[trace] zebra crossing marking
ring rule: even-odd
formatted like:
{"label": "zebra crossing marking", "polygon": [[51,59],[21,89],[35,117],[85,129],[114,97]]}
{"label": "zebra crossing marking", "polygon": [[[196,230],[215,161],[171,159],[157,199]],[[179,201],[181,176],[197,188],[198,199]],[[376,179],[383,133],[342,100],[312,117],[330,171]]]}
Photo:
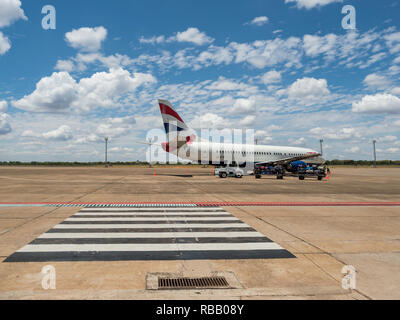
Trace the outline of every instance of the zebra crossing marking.
{"label": "zebra crossing marking", "polygon": [[291,258],[295,256],[222,208],[172,208],[146,207],[122,208],[99,206],[82,209],[17,251],[7,258],[5,262],[83,261],[154,260],[194,260],[217,259],[258,259]]}

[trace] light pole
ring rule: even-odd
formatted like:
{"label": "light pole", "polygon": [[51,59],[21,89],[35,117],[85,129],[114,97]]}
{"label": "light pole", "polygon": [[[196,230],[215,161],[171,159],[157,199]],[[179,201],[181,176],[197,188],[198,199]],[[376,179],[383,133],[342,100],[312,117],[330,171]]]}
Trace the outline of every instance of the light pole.
{"label": "light pole", "polygon": [[320,139],[320,149],[321,153],[320,151],[322,157],[323,154],[323,144],[322,146],[323,142],[323,139]]}
{"label": "light pole", "polygon": [[109,138],[107,137],[105,137],[105,167],[108,167],[108,161],[107,157],[108,149],[108,142]]}
{"label": "light pole", "polygon": [[373,141],[373,146],[374,160],[374,168],[376,168],[376,142],[378,141],[374,140]]}
{"label": "light pole", "polygon": [[152,138],[148,138],[149,144],[150,144],[150,148],[149,152],[150,154],[149,165],[150,169],[152,165],[151,164],[152,159],[151,161],[152,151],[152,143],[153,139]]}

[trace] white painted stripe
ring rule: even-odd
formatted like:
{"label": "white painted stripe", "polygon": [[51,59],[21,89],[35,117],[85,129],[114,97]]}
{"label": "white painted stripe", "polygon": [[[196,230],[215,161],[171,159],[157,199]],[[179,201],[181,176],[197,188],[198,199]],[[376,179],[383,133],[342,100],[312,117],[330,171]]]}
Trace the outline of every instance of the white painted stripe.
{"label": "white painted stripe", "polygon": [[103,233],[45,233],[38,237],[44,239],[66,239],[89,238],[200,238],[209,237],[224,238],[247,237],[264,237],[264,235],[258,232],[253,231],[249,232],[171,232],[149,233],[150,232],[142,233],[123,233],[119,232],[115,233],[111,232]]}
{"label": "white painted stripe", "polygon": [[186,128],[188,127],[185,124],[173,116],[165,113],[162,114],[163,122],[166,123],[170,123],[175,126],[176,126],[187,129]]}
{"label": "white painted stripe", "polygon": [[53,227],[53,229],[110,229],[127,228],[131,229],[148,228],[240,228],[249,227],[248,225],[243,223],[219,224],[199,224],[176,223],[172,224],[162,224],[164,225],[156,224],[98,224],[94,225],[88,224],[87,225],[81,224],[77,225],[73,224],[60,224]]}
{"label": "white painted stripe", "polygon": [[150,208],[138,208],[130,207],[132,208],[126,207],[108,207],[106,208],[98,207],[96,208],[84,208],[79,211],[81,212],[100,211],[112,211],[117,210],[122,212],[143,211],[150,211],[161,210],[169,212],[184,210],[185,211],[193,211],[197,212],[208,211],[213,210],[213,212],[227,212],[220,208],[209,208],[189,207],[185,207],[179,208],[175,207],[169,208],[170,207]]}
{"label": "white painted stripe", "polygon": [[74,216],[87,215],[103,215],[107,216],[118,215],[162,215],[167,216],[188,215],[204,215],[229,216],[232,214],[225,212],[79,212],[75,214],[74,215]]}
{"label": "white painted stripe", "polygon": [[206,221],[237,221],[240,219],[233,217],[174,217],[156,218],[150,217],[152,218],[144,217],[123,217],[125,218],[118,217],[114,217],[110,218],[109,217],[105,218],[69,218],[64,221],[71,222],[82,222],[87,221],[85,222],[96,221],[106,221],[104,222],[113,221],[156,221],[199,221],[203,220]]}
{"label": "white painted stripe", "polygon": [[238,251],[245,250],[280,250],[284,249],[275,243],[220,243],[212,244],[186,243],[184,244],[73,244],[75,245],[67,244],[35,245],[28,245],[17,251],[18,252],[82,252],[95,251],[99,252],[106,251],[195,251],[232,250]]}

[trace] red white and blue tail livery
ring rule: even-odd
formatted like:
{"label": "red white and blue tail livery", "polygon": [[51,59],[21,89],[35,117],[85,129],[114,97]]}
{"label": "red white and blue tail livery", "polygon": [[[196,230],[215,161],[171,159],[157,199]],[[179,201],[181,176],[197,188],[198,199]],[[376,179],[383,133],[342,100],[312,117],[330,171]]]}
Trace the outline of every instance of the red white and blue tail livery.
{"label": "red white and blue tail livery", "polygon": [[162,116],[165,130],[167,134],[167,135],[171,132],[175,132],[175,131],[179,132],[184,130],[188,130],[188,128],[182,119],[179,115],[172,107],[172,106],[169,101],[158,99],[159,103],[160,109]]}
{"label": "red white and blue tail livery", "polygon": [[185,145],[190,144],[195,140],[196,136],[188,127],[184,122],[177,112],[173,109],[171,103],[167,100],[158,99],[158,101],[167,138],[167,142],[162,143],[162,146],[165,151],[170,152],[176,151]]}

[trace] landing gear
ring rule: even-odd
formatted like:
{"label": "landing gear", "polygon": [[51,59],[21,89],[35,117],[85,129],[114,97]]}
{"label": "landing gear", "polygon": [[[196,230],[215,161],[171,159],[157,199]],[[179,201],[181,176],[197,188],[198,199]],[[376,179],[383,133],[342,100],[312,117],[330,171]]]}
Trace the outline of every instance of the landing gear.
{"label": "landing gear", "polygon": [[257,167],[255,167],[254,170],[254,174],[256,179],[260,179],[261,177],[261,168]]}
{"label": "landing gear", "polygon": [[282,180],[284,175],[284,169],[281,165],[277,165],[279,166],[276,166],[275,171],[276,169],[276,176],[278,180]]}

